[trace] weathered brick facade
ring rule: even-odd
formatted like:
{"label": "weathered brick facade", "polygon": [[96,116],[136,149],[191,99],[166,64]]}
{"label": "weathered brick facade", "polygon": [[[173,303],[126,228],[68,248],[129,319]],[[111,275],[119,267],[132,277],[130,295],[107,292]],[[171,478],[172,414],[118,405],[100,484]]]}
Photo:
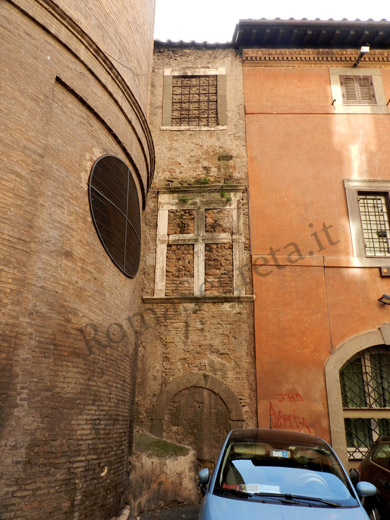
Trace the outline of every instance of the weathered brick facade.
{"label": "weathered brick facade", "polygon": [[140,200],[144,201],[153,170],[153,145],[144,114],[148,99],[148,72],[151,55],[154,8],[154,0],[51,1],[9,0],[0,3],[1,28],[2,92],[1,182],[0,277],[1,302],[0,433],[0,517],[24,520],[106,519],[118,513],[125,497],[128,477],[128,458],[133,420],[133,405],[137,352],[135,316],[140,308],[140,276],[128,279],[114,266],[101,244],[92,223],[88,199],[88,180],[92,165],[102,155],[111,154],[120,158],[134,170]]}
{"label": "weathered brick facade", "polygon": [[[199,463],[212,465],[226,433],[232,426],[256,426],[252,285],[250,273],[248,218],[247,171],[241,61],[234,50],[225,47],[183,46],[156,43],[154,57],[151,93],[150,123],[156,150],[156,174],[145,212],[146,237],[144,263],[144,331],[141,335],[137,403],[137,421],[140,427],[161,436],[191,445],[197,450]],[[207,118],[207,106],[194,93],[189,110],[194,112],[189,118],[197,128],[177,124],[175,106],[170,117],[169,107],[177,93],[171,75],[207,76],[209,72],[218,76],[218,124],[213,120],[208,127],[200,127]],[[195,111],[203,110],[201,120],[196,120]],[[215,116],[215,101],[210,108]]]}

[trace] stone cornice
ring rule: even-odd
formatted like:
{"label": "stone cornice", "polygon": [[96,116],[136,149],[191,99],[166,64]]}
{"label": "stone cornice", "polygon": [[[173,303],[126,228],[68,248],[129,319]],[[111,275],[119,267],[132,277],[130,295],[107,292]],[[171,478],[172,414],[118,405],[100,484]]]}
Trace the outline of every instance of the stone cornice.
{"label": "stone cornice", "polygon": [[[359,55],[359,50],[327,49],[244,49],[242,56],[244,66],[278,67],[282,65],[295,66],[344,67],[353,66]],[[360,68],[369,67],[390,67],[390,51],[386,50],[373,50],[362,58],[359,64]]]}
{"label": "stone cornice", "polygon": [[224,183],[219,183],[217,184],[213,184],[199,185],[201,184],[193,185],[176,185],[161,187],[157,189],[158,193],[194,193],[209,193],[211,192],[220,193],[221,190],[228,192],[242,192],[247,190],[247,186],[245,185],[228,184]]}
{"label": "stone cornice", "polygon": [[229,302],[242,303],[250,303],[254,301],[255,297],[254,295],[227,295],[205,296],[194,296],[182,296],[160,297],[151,297],[143,296],[142,300],[144,304],[173,304],[196,303],[225,303]]}

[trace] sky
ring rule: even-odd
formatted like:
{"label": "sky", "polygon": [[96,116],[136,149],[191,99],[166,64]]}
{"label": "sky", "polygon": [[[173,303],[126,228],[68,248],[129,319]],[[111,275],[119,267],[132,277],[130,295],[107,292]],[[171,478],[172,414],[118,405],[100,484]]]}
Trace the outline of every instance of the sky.
{"label": "sky", "polygon": [[297,20],[305,19],[312,20],[318,18],[324,20],[332,19],[365,20],[372,19],[378,21],[383,19],[390,20],[390,0],[385,0],[156,0],[155,39],[178,41],[218,42],[222,43],[231,41],[236,23],[241,19],[288,19],[293,18]]}

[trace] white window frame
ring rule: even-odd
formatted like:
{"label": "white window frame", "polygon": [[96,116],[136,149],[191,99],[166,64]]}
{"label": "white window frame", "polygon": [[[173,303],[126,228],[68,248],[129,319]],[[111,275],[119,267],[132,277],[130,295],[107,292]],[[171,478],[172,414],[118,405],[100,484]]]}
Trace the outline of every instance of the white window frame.
{"label": "white window frame", "polygon": [[367,256],[364,244],[364,238],[363,234],[358,201],[358,192],[370,192],[388,194],[390,195],[390,180],[357,180],[345,179],[344,181],[349,217],[352,244],[354,255],[360,266],[367,267],[388,267],[390,264],[390,256]]}
{"label": "white window frame", "polygon": [[[245,278],[243,274],[244,245],[242,201],[243,189],[233,191],[226,187],[231,200],[227,202],[221,197],[220,190],[212,192],[201,193],[187,192],[182,191],[173,193],[159,193],[158,204],[158,214],[156,260],[154,297],[165,297],[166,283],[166,263],[168,243],[185,244],[194,244],[194,287],[193,296],[204,297],[205,279],[205,243],[231,243],[233,251],[233,296],[245,296]],[[168,215],[170,210],[179,210],[190,209],[195,212],[195,228],[193,234],[168,235]],[[222,208],[230,209],[232,213],[232,233],[209,233],[205,231],[205,209],[220,209]],[[185,204],[179,200],[189,199]]]}

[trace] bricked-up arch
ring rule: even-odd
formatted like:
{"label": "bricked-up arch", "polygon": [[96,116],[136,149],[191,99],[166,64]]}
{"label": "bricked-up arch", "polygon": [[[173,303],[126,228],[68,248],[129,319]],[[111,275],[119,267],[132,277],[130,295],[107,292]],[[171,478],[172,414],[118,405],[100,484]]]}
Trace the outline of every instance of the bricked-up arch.
{"label": "bricked-up arch", "polygon": [[[220,445],[226,433],[231,429],[243,427],[243,416],[240,404],[234,392],[222,381],[207,373],[192,373],[180,377],[171,382],[160,395],[157,399],[152,414],[152,434],[163,438],[166,431],[171,429],[169,424],[169,416],[176,415],[178,422],[172,427],[172,431],[176,425],[182,434],[181,438],[174,439],[191,445],[188,435],[193,436],[191,429],[191,423],[196,428],[202,428],[201,421],[197,421],[196,417],[207,415],[210,411],[210,407],[215,408],[215,412],[211,413],[212,420],[216,421],[221,438],[217,440],[215,448],[204,448],[211,445],[211,439],[208,439],[207,431],[197,432],[194,436],[198,456],[201,460],[208,461],[216,456],[215,451],[220,449]],[[215,442],[215,431],[210,423],[205,430],[213,430],[213,437]],[[186,407],[184,403],[191,403],[191,406]],[[197,409],[196,403],[203,408]]]}

